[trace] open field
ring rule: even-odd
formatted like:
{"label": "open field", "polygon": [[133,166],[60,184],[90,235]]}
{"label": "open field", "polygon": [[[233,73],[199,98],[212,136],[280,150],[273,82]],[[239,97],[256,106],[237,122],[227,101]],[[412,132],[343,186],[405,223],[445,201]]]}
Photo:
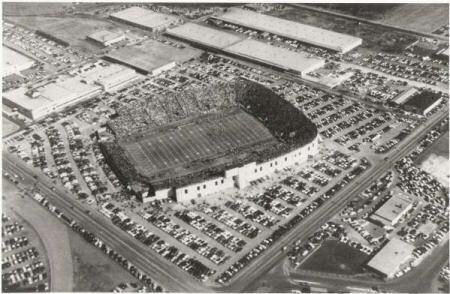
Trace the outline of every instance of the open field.
{"label": "open field", "polygon": [[366,263],[369,257],[369,256],[362,252],[338,241],[330,240],[332,241],[325,241],[321,247],[317,250],[301,264],[300,269],[307,270],[331,273],[350,275],[363,273],[365,272],[362,265]]}
{"label": "open field", "polygon": [[166,131],[153,135],[148,135],[143,139],[130,143],[122,143],[123,147],[127,152],[135,165],[145,174],[156,173],[163,170],[170,169],[183,166],[190,163],[207,158],[215,158],[230,151],[251,146],[261,142],[272,141],[276,140],[269,131],[259,122],[253,117],[242,111],[236,112],[238,113],[215,119],[211,118],[198,122],[182,125],[170,131]]}
{"label": "open field", "polygon": [[2,117],[2,137],[4,137],[18,130],[20,127],[16,124],[8,119],[4,117]]}
{"label": "open field", "polygon": [[26,196],[22,196],[14,185],[3,177],[2,185],[3,203],[3,208],[10,207],[19,215],[33,227],[41,239],[45,249],[42,253],[47,255],[50,269],[51,283],[50,289],[53,291],[62,292],[72,291],[73,280],[72,261],[70,250],[67,227],[56,218],[50,215],[49,212],[33,200]]}
{"label": "open field", "polygon": [[34,3],[28,2],[30,3],[22,2],[2,2],[3,14],[5,16],[14,16],[39,15],[58,14],[64,12],[66,8],[67,8],[73,5],[70,3],[40,3],[36,2]]}
{"label": "open field", "polygon": [[39,30],[51,35],[68,43],[72,46],[81,48],[90,51],[95,51],[101,48],[86,40],[86,36],[100,30],[113,30],[117,27],[108,22],[89,18],[61,17],[8,17],[7,19],[13,22],[24,26],[32,30]]}
{"label": "open field", "polygon": [[356,21],[343,18],[322,13],[315,12],[299,8],[288,8],[288,9],[272,12],[271,15],[306,24],[358,37],[363,39],[363,43],[361,47],[369,49],[373,51],[385,51],[393,53],[401,52],[409,45],[418,39],[414,36],[394,31],[390,29],[381,28],[378,26],[370,24],[360,23]]}
{"label": "open field", "polygon": [[74,274],[73,283],[73,291],[78,292],[111,292],[115,286],[121,282],[136,282],[137,280],[129,273],[109,258],[96,248],[89,244],[78,235],[74,233],[70,232],[69,236],[72,258]]}
{"label": "open field", "polygon": [[379,21],[384,23],[418,31],[430,33],[439,28],[449,23],[448,16],[449,18],[449,9],[448,5],[444,3],[440,4],[434,4],[430,3],[424,4],[417,4],[401,4],[387,11]]}

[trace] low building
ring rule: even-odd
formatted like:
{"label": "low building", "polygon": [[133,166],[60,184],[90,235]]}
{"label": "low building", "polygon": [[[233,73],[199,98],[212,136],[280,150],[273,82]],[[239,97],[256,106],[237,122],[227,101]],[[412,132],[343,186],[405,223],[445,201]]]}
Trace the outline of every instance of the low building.
{"label": "low building", "polygon": [[174,38],[188,42],[204,49],[210,50],[221,49],[241,41],[242,37],[236,34],[234,34],[214,28],[194,23],[186,23],[177,27],[167,30],[166,34]]}
{"label": "low building", "polygon": [[22,71],[34,66],[35,62],[34,60],[16,51],[5,46],[2,46],[3,70],[3,76],[14,74],[18,74]]}
{"label": "low building", "polygon": [[109,31],[107,30],[102,30],[94,33],[88,36],[87,35],[87,39],[106,47],[119,42],[125,40],[126,36],[122,33]]}
{"label": "low building", "polygon": [[357,37],[332,31],[309,25],[289,20],[234,7],[227,9],[227,12],[220,16],[213,17],[225,22],[233,24],[263,32],[266,32],[308,44],[332,50],[341,53],[345,53],[361,45],[363,40]]}
{"label": "low building", "polygon": [[121,64],[129,67],[143,74],[147,74],[156,75],[164,71],[169,70],[175,66],[198,56],[202,53],[200,50],[188,47],[179,48],[153,40],[150,40],[140,45],[137,45],[120,48],[109,53],[103,57],[106,60]]}
{"label": "low building", "polygon": [[3,103],[12,108],[17,108],[20,113],[34,120],[38,120],[53,112],[61,111],[66,108],[93,97],[104,91],[111,92],[122,88],[129,83],[138,79],[140,77],[133,70],[117,65],[98,62],[99,63],[85,65],[78,69],[72,71],[70,75],[65,75],[44,83],[37,84],[30,87],[26,86],[3,93]]}
{"label": "low building", "polygon": [[180,23],[182,21],[178,17],[161,13],[154,12],[150,10],[135,6],[134,6],[110,15],[111,19],[118,21],[134,26],[147,30],[149,30],[153,32],[158,31],[162,31],[169,27]]}
{"label": "low building", "polygon": [[398,222],[407,212],[412,206],[413,202],[413,197],[397,188],[394,191],[394,195],[388,200],[370,216],[370,220],[385,227],[391,227],[395,226]]}
{"label": "low building", "polygon": [[391,278],[401,269],[402,265],[404,265],[411,259],[414,246],[394,237],[369,261],[367,265],[373,270],[387,278]]}
{"label": "low building", "polygon": [[315,57],[310,57],[305,54],[296,52],[283,48],[273,46],[266,43],[250,39],[247,39],[225,48],[225,51],[233,55],[258,63],[281,70],[297,73],[304,75],[325,65],[325,60]]}
{"label": "low building", "polygon": [[418,93],[418,90],[416,88],[412,87],[412,88],[407,89],[395,97],[393,100],[396,104],[402,104],[406,101],[411,97],[417,93]]}

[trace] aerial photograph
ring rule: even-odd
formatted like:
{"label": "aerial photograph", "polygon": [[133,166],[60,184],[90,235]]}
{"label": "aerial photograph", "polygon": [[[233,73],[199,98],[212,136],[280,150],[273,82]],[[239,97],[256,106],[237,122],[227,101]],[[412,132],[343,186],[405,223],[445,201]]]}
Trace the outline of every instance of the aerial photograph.
{"label": "aerial photograph", "polygon": [[36,2],[2,2],[2,292],[87,292],[270,293],[449,293],[450,268],[449,263],[449,3],[367,3],[147,2]]}

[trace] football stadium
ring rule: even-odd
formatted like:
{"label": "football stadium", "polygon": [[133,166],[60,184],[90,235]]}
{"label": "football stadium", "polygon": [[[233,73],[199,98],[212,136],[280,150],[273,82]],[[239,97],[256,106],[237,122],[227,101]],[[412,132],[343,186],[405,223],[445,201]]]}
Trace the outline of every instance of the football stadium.
{"label": "football stadium", "polygon": [[229,188],[244,188],[252,181],[270,174],[277,170],[296,163],[300,163],[317,152],[317,128],[302,112],[270,90],[259,84],[242,79],[228,84],[228,91],[218,91],[223,100],[214,99],[207,101],[197,98],[198,111],[187,111],[184,118],[140,132],[117,136],[114,140],[101,143],[101,149],[108,163],[122,182],[131,188],[143,202],[166,199],[173,199],[180,202],[184,202]]}

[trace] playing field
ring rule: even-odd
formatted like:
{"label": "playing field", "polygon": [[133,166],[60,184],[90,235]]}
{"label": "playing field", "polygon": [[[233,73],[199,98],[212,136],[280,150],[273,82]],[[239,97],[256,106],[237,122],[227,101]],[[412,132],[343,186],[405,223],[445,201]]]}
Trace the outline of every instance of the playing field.
{"label": "playing field", "polygon": [[268,130],[258,121],[242,110],[224,117],[205,119],[198,123],[197,122],[181,125],[173,129],[162,132],[152,135],[131,143],[126,142],[121,144],[128,156],[139,171],[145,175],[149,175],[169,169],[187,165],[195,161],[217,158],[232,150],[245,148],[264,142],[277,141]]}

